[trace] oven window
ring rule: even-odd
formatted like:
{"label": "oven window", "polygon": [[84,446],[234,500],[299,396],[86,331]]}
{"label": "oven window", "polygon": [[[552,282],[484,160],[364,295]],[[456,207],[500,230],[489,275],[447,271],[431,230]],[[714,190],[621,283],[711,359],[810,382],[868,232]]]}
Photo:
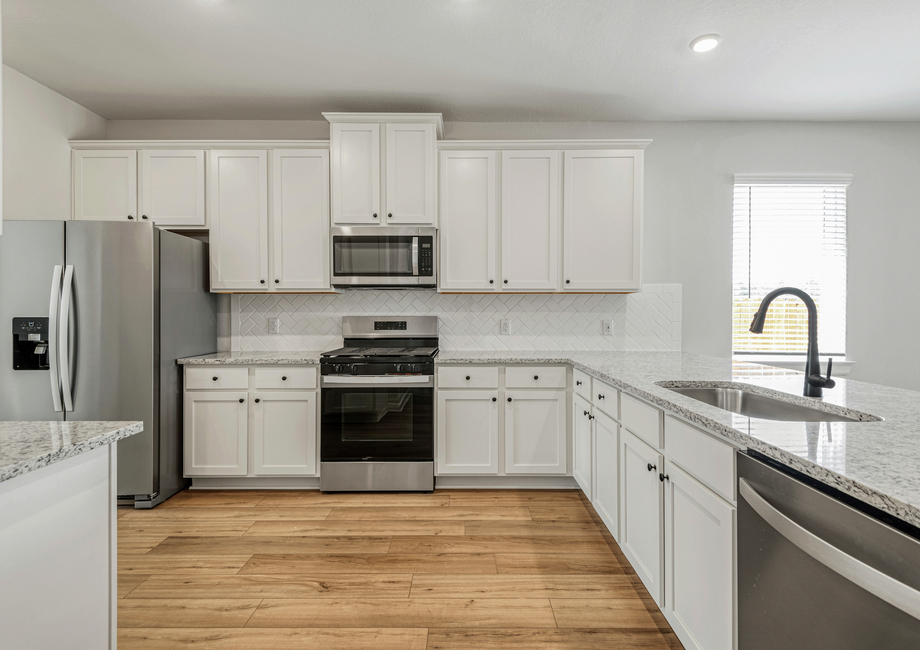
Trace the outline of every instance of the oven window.
{"label": "oven window", "polygon": [[413,276],[412,242],[414,237],[408,236],[334,236],[333,241],[333,275],[338,276],[361,276],[376,277],[399,276]]}
{"label": "oven window", "polygon": [[342,399],[332,406],[340,416],[342,441],[411,441],[413,428],[413,395],[409,392],[387,391],[361,393],[344,393]]}

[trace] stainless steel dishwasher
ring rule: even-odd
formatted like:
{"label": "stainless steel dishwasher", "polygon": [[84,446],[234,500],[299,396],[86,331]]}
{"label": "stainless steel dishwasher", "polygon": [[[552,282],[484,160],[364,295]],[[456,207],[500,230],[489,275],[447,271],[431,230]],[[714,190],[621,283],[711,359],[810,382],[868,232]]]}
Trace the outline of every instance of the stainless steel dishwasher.
{"label": "stainless steel dishwasher", "polygon": [[867,513],[873,508],[848,505],[834,489],[806,484],[809,479],[749,453],[738,452],[738,613],[740,650],[787,650],[832,648],[836,650],[920,649],[920,541],[911,525],[890,521],[902,531]]}

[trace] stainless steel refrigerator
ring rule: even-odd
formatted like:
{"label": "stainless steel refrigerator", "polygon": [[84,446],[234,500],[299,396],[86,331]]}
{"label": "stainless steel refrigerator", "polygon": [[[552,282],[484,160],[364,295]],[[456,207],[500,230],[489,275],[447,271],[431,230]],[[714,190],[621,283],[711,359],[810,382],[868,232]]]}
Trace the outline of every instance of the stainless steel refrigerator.
{"label": "stainless steel refrigerator", "polygon": [[151,508],[186,486],[182,473],[181,372],[175,361],[179,357],[215,352],[217,337],[217,297],[209,293],[207,243],[158,229],[149,223],[33,221],[5,221],[0,244],[0,420],[144,421],[143,433],[118,442],[118,492],[120,499],[132,499],[138,508]]}

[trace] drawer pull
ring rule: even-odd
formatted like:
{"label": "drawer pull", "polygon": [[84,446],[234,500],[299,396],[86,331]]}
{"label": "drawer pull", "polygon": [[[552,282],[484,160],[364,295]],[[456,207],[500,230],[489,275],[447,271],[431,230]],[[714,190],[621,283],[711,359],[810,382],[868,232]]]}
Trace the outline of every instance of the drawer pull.
{"label": "drawer pull", "polygon": [[286,381],[287,379],[287,377],[286,376],[282,376],[282,381]]}
{"label": "drawer pull", "polygon": [[534,379],[535,381],[539,380],[539,376],[538,375],[534,375]]}
{"label": "drawer pull", "polygon": [[241,403],[243,403],[245,401],[244,398],[240,398],[239,401]]}
{"label": "drawer pull", "polygon": [[510,397],[508,397],[507,400],[509,403],[512,402],[512,398]]}
{"label": "drawer pull", "polygon": [[492,399],[492,402],[496,402],[497,400],[496,396],[495,398],[494,396]]}
{"label": "drawer pull", "polygon": [[258,404],[261,400],[258,398],[257,398],[253,401]]}
{"label": "drawer pull", "polygon": [[212,381],[218,381],[218,377],[217,376],[213,376],[212,379]]}
{"label": "drawer pull", "polygon": [[582,382],[580,381],[576,381],[576,386],[578,386],[582,385]]}
{"label": "drawer pull", "polygon": [[587,416],[588,415],[588,411],[585,410],[583,413],[584,416]]}
{"label": "drawer pull", "polygon": [[650,463],[648,463],[647,466],[648,471],[651,472],[657,469],[657,466]]}
{"label": "drawer pull", "polygon": [[598,399],[605,399],[605,396],[602,394],[598,394]]}
{"label": "drawer pull", "polygon": [[471,378],[468,374],[465,378],[468,382]]}

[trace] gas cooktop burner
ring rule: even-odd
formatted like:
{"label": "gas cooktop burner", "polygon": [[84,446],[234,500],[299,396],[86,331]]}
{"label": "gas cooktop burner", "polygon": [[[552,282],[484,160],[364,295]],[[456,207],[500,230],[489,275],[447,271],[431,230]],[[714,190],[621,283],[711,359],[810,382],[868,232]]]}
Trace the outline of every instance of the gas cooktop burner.
{"label": "gas cooktop burner", "polygon": [[321,358],[332,358],[349,357],[356,358],[379,357],[434,357],[437,353],[439,348],[433,347],[343,347],[335,350],[323,353]]}

